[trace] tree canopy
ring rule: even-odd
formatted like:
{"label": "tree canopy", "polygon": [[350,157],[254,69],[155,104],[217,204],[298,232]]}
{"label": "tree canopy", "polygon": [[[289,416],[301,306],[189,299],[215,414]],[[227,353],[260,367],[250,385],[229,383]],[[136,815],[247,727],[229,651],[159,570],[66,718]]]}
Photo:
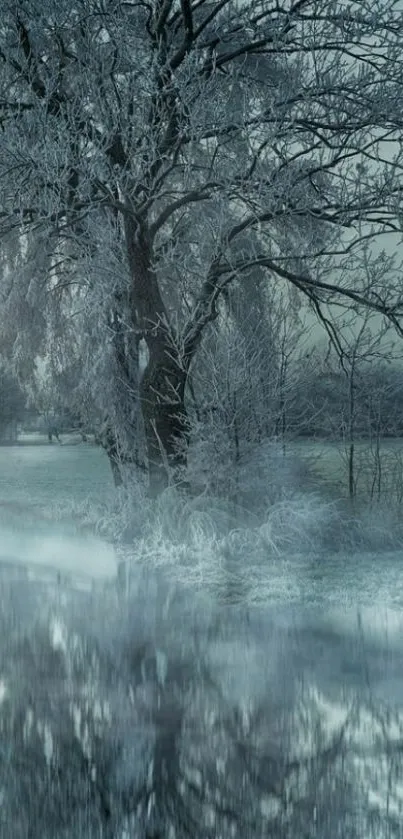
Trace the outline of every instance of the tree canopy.
{"label": "tree canopy", "polygon": [[0,47],[0,178],[0,222],[2,265],[2,342],[28,376],[38,354],[50,353],[59,366],[81,365],[77,387],[104,415],[108,451],[115,464],[135,460],[136,441],[143,435],[152,485],[165,486],[171,468],[183,463],[183,441],[187,436],[186,388],[207,328],[222,312],[220,301],[228,288],[253,288],[264,279],[272,290],[290,283],[315,311],[336,347],[338,338],[328,310],[329,303],[358,310],[361,305],[379,312],[401,332],[403,308],[400,261],[395,252],[401,241],[403,14],[396,0],[345,3],[338,0],[261,0],[248,2],[195,0],[145,2],[28,0],[15,3],[1,0]]}

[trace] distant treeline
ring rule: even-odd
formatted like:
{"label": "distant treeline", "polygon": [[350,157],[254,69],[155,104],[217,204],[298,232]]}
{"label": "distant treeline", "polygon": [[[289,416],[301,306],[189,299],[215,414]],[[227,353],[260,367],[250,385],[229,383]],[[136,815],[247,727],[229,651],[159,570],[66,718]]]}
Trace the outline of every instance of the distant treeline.
{"label": "distant treeline", "polygon": [[[355,436],[370,437],[376,435],[384,437],[403,437],[403,370],[385,364],[373,366],[367,365],[351,374],[351,370],[335,369],[324,372],[305,365],[293,371],[281,388],[267,381],[265,401],[258,406],[255,391],[246,398],[246,393],[241,394],[233,417],[233,407],[227,403],[226,395],[221,392],[221,402],[199,410],[198,415],[203,422],[214,416],[219,424],[233,428],[244,411],[243,438],[256,441],[269,437],[337,439],[345,437],[353,430]],[[98,422],[84,423],[78,415],[67,407],[42,413],[31,406],[27,407],[26,398],[14,376],[3,371],[0,376],[0,442],[14,438],[17,424],[26,429],[47,433],[51,427],[62,433],[73,430],[87,434],[96,430]]]}
{"label": "distant treeline", "polygon": [[289,392],[286,408],[286,431],[294,436],[338,439],[344,437],[352,426],[356,436],[367,437],[378,435],[385,437],[403,437],[403,371],[392,367],[382,366],[362,370],[352,378],[347,371],[312,374],[307,381],[304,377]]}

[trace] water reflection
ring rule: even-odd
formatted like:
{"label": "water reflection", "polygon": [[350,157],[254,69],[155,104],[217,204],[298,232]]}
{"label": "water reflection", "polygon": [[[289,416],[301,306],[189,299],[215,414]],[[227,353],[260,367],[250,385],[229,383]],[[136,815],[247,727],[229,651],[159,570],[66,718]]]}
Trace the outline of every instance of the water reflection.
{"label": "water reflection", "polygon": [[[92,448],[37,448],[2,454],[4,469],[0,474],[0,787],[2,830],[5,836],[51,839],[114,839],[256,838],[294,839],[379,839],[402,836],[403,704],[403,642],[401,552],[333,551],[315,539],[315,550],[269,550],[274,529],[261,536],[239,529],[229,539],[210,528],[208,517],[181,516],[186,535],[178,533],[178,518],[171,515],[172,538],[151,529],[146,558],[160,561],[166,573],[134,565],[119,589],[115,582],[116,556],[112,548],[93,536],[84,538],[66,516],[57,524],[48,513],[55,498],[63,509],[69,500],[84,505],[110,477],[107,465]],[[297,504],[283,509],[286,543]],[[299,547],[304,510],[294,523],[292,548]],[[312,520],[317,534],[321,518],[312,504]]]}
{"label": "water reflection", "polygon": [[160,573],[139,570],[133,590],[123,602],[114,587],[80,594],[59,587],[2,578],[0,719],[3,747],[0,753],[3,820],[14,836],[36,835],[56,839],[69,836],[149,837],[285,837],[388,837],[401,835],[403,744],[403,647],[402,622],[397,614],[296,606],[214,606],[210,597],[174,586]]}

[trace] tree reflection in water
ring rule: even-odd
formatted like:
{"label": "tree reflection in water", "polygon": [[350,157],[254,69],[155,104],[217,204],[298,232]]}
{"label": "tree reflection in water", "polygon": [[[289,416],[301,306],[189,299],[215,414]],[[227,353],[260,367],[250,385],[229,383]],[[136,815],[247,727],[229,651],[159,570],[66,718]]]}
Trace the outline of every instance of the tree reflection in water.
{"label": "tree reflection in water", "polygon": [[307,665],[310,656],[319,657],[319,641],[337,666],[337,648],[330,634],[280,621],[274,610],[216,607],[202,597],[171,586],[151,572],[140,576],[134,593],[123,603],[114,591],[74,592],[9,576],[2,581],[0,722],[1,726],[0,776],[2,833],[17,838],[69,839],[83,837],[158,839],[212,837],[273,837],[277,839],[400,836],[399,788],[403,764],[403,739],[398,710],[374,700],[363,638],[355,637],[355,661],[362,645],[361,687],[341,686],[336,698]]}

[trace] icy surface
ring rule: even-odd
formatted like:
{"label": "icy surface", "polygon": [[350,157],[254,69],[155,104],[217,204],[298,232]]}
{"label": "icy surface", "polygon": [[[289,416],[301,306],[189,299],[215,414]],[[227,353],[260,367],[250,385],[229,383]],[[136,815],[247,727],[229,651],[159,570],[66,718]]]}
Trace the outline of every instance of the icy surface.
{"label": "icy surface", "polygon": [[[65,515],[73,500],[79,506],[97,500],[112,487],[108,463],[96,447],[80,445],[48,445],[38,443],[38,437],[24,440],[32,444],[0,448],[0,563],[19,563],[51,568],[66,573],[86,575],[92,577],[110,577],[116,574],[116,557],[112,546],[93,535],[80,533],[75,521]],[[60,514],[60,523],[54,520]]]}

